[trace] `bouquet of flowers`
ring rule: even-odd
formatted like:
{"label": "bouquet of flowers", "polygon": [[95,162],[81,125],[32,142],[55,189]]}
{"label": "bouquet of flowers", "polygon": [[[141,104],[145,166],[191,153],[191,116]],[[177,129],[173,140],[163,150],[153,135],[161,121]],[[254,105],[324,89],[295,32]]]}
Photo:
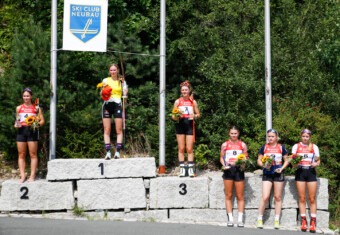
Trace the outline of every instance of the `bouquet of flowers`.
{"label": "bouquet of flowers", "polygon": [[25,121],[28,125],[29,127],[30,125],[33,130],[33,132],[37,131],[35,130],[38,129],[40,125],[39,124],[40,118],[36,116],[28,116]]}
{"label": "bouquet of flowers", "polygon": [[[235,165],[240,167],[241,165],[248,162],[249,158],[249,157],[243,154],[240,154],[237,158],[235,162]],[[242,168],[239,169],[243,170]]]}
{"label": "bouquet of flowers", "polygon": [[182,113],[178,108],[174,108],[171,113],[171,114],[168,115],[172,117],[173,114],[175,116],[175,118],[179,118],[182,117]]}
{"label": "bouquet of flowers", "polygon": [[106,86],[106,83],[98,83],[97,86],[97,88],[102,88]]}
{"label": "bouquet of flowers", "polygon": [[302,160],[302,156],[295,154],[291,155],[288,157],[288,162],[293,164],[294,165],[300,164],[298,163]]}
{"label": "bouquet of flowers", "polygon": [[267,168],[272,165],[273,160],[270,156],[266,155],[262,158],[261,162],[262,161],[263,164],[264,162],[264,168]]}

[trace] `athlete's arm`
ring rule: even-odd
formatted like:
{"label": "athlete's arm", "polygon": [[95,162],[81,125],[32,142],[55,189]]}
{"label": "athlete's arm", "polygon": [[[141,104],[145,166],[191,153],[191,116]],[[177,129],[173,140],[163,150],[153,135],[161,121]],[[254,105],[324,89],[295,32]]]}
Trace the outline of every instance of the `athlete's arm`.
{"label": "athlete's arm", "polygon": [[[177,99],[174,104],[173,109],[177,108],[179,103],[179,100]],[[178,120],[180,118],[176,118],[175,115],[172,115],[172,119],[174,120]]]}
{"label": "athlete's arm", "polygon": [[[20,106],[17,106],[16,109],[16,117],[18,117],[19,116]],[[21,127],[20,122],[20,120],[17,120],[17,121],[19,125],[20,126],[16,126],[16,122],[15,121],[14,127],[16,128],[20,128]]]}
{"label": "athlete's arm", "polygon": [[221,146],[220,157],[220,162],[222,165],[224,169],[226,167],[224,162],[225,150],[225,144],[224,142]]}
{"label": "athlete's arm", "polygon": [[258,152],[258,157],[257,162],[258,166],[262,167],[263,169],[264,164],[262,163],[262,159],[264,156],[264,146],[262,146],[260,150]]}
{"label": "athlete's arm", "polygon": [[196,119],[200,118],[200,112],[199,111],[197,102],[195,100],[193,101],[194,107],[194,118]]}
{"label": "athlete's arm", "polygon": [[42,108],[39,108],[39,119],[40,117],[39,125],[42,126],[46,123],[45,122],[44,117],[42,112]]}
{"label": "athlete's arm", "polygon": [[313,168],[318,167],[320,164],[321,163],[320,158],[319,148],[314,144],[313,145],[314,154],[316,154],[313,156],[318,157],[318,160],[312,162],[314,163],[311,164]]}

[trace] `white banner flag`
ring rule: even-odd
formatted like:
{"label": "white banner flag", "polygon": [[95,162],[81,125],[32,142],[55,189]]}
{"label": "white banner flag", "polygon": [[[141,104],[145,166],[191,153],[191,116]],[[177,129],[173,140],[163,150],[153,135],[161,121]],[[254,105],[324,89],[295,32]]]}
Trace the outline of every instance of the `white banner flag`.
{"label": "white banner flag", "polygon": [[63,34],[63,50],[82,51],[93,51],[106,52],[107,46],[107,22],[108,0],[64,0],[64,11]]}

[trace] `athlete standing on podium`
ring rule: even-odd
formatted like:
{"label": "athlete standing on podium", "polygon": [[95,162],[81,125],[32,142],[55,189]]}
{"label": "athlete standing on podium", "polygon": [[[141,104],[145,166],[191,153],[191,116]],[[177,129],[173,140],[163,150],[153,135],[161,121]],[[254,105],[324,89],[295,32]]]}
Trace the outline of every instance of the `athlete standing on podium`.
{"label": "athlete standing on podium", "polygon": [[102,117],[104,129],[104,138],[105,148],[107,152],[105,157],[106,161],[111,159],[111,146],[110,142],[111,124],[111,118],[113,114],[116,131],[117,136],[117,140],[116,151],[114,157],[116,159],[120,158],[120,149],[122,148],[123,136],[122,127],[123,123],[122,116],[123,112],[122,107],[122,95],[127,96],[128,91],[127,86],[125,81],[122,77],[118,76],[119,70],[118,65],[112,63],[109,67],[109,72],[111,76],[103,79],[102,83],[104,83],[105,87],[100,93],[104,101],[102,108]]}
{"label": "athlete standing on podium", "polygon": [[301,133],[302,142],[294,145],[292,149],[292,153],[302,156],[302,161],[296,166],[293,166],[298,168],[295,174],[296,185],[299,197],[299,209],[302,223],[301,230],[305,233],[307,229],[306,210],[306,187],[308,190],[308,195],[310,207],[311,218],[309,231],[312,233],[316,233],[316,216],[317,206],[316,202],[317,182],[316,172],[315,168],[320,165],[320,155],[318,146],[317,146],[311,142],[311,131],[305,128]]}
{"label": "athlete standing on podium", "polygon": [[244,168],[246,166],[235,166],[235,162],[240,154],[244,154],[247,158],[247,148],[246,144],[238,139],[240,133],[238,127],[232,126],[229,131],[229,135],[230,139],[222,144],[221,149],[220,157],[220,161],[223,166],[224,173],[222,177],[224,182],[225,192],[225,200],[226,208],[228,215],[228,222],[227,227],[234,227],[232,208],[232,203],[233,185],[235,184],[236,195],[238,203],[238,227],[244,227],[243,219],[244,207],[244,186],[245,178],[244,171],[240,167]]}
{"label": "athlete standing on podium", "polygon": [[28,146],[31,163],[31,173],[29,178],[26,182],[34,182],[38,164],[38,159],[37,154],[39,137],[37,128],[35,129],[32,128],[32,122],[38,122],[38,125],[41,126],[45,123],[41,108],[40,108],[32,103],[32,96],[33,94],[30,88],[25,88],[23,91],[23,97],[24,103],[16,108],[16,121],[14,127],[18,129],[17,139],[18,157],[18,162],[21,178],[18,182],[23,183],[25,180],[25,160]]}
{"label": "athlete standing on podium", "polygon": [[182,83],[181,82],[180,86],[182,97],[176,100],[174,104],[174,109],[178,109],[182,116],[180,117],[175,117],[175,115],[171,115],[173,120],[178,121],[175,125],[176,131],[176,136],[178,144],[178,158],[180,165],[180,178],[185,176],[184,156],[185,148],[188,156],[189,174],[190,177],[194,177],[195,175],[193,168],[194,154],[193,155],[194,135],[194,119],[199,119],[200,115],[197,102],[193,99],[193,95],[190,95],[190,82],[186,81]]}

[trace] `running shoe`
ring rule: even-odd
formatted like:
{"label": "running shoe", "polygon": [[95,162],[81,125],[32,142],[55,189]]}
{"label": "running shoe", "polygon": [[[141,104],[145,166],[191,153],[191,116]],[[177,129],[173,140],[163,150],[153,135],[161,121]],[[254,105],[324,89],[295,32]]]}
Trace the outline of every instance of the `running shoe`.
{"label": "running shoe", "polygon": [[227,226],[230,227],[234,227],[234,225],[233,221],[228,221]]}
{"label": "running shoe", "polygon": [[280,224],[278,220],[275,220],[274,223],[274,227],[275,229],[279,229],[280,228]]}
{"label": "running shoe", "polygon": [[189,177],[195,177],[195,172],[194,174],[193,168],[191,165],[189,168],[188,175],[189,173]]}
{"label": "running shoe", "polygon": [[257,228],[263,229],[263,221],[262,220],[258,220],[257,223]]}
{"label": "running shoe", "polygon": [[314,218],[311,219],[310,227],[309,231],[312,233],[315,233],[316,231],[316,219]]}
{"label": "running shoe", "polygon": [[120,157],[120,153],[117,151],[114,156],[115,159],[119,159]]}
{"label": "running shoe", "polygon": [[111,158],[111,152],[109,151],[106,153],[105,160],[110,160]]}
{"label": "running shoe", "polygon": [[238,227],[244,227],[244,223],[242,221],[238,221]]}
{"label": "running shoe", "polygon": [[301,231],[306,232],[307,230],[307,223],[306,218],[302,218],[302,222]]}
{"label": "running shoe", "polygon": [[180,167],[180,172],[179,177],[185,177],[185,168],[184,167]]}

